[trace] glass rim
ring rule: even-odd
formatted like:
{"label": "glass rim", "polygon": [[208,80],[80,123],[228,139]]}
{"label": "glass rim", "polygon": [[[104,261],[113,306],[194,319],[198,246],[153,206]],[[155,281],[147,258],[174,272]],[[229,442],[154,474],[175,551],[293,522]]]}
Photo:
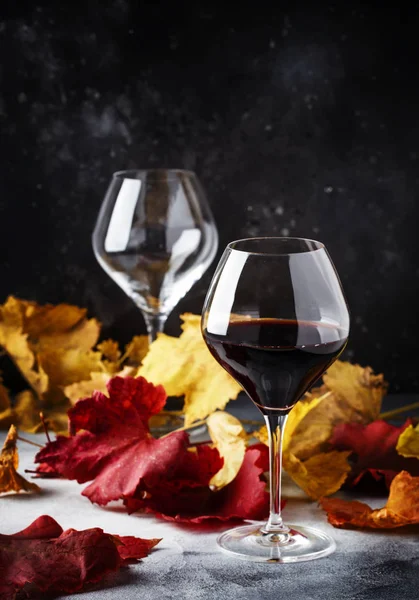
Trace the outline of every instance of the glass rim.
{"label": "glass rim", "polygon": [[[322,250],[326,250],[325,245],[321,242],[310,238],[298,237],[264,236],[243,238],[229,242],[226,247],[229,251],[240,252],[248,255],[271,256],[286,256],[296,254],[307,254],[316,252]],[[247,242],[256,242],[258,241],[283,242],[283,243],[291,241],[302,242],[307,242],[316,246],[310,249],[310,248],[299,250],[294,252],[286,251],[286,249],[283,251],[257,251],[247,250],[243,248],[236,248],[235,245]]]}
{"label": "glass rim", "polygon": [[144,169],[134,169],[120,170],[113,173],[112,178],[115,179],[125,179],[123,178],[131,179],[129,178],[139,179],[143,176],[149,176],[156,177],[156,179],[160,179],[163,174],[167,177],[164,178],[175,179],[180,175],[191,177],[195,177],[195,172],[186,169],[170,168],[148,168]]}

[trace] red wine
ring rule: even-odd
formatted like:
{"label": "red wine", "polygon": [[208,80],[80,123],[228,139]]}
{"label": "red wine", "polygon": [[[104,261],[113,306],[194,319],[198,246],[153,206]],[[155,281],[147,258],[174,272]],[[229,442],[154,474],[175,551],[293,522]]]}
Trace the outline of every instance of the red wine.
{"label": "red wine", "polygon": [[335,360],[345,348],[347,337],[338,327],[327,324],[292,320],[270,319],[254,319],[230,322],[225,335],[216,335],[206,330],[202,333],[210,351],[216,359],[242,386],[246,392],[264,414],[269,414],[273,411],[288,412],[293,406]]}

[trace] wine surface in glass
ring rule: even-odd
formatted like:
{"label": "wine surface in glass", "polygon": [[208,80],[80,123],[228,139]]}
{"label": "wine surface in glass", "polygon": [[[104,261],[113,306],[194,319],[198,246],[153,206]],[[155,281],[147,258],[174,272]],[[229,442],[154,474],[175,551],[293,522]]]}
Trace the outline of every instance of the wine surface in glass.
{"label": "wine surface in glass", "polygon": [[216,359],[241,385],[253,401],[264,414],[270,414],[274,411],[289,412],[294,405],[324,372],[343,350],[348,337],[336,326],[324,323],[281,319],[260,318],[230,321],[225,335],[216,335],[205,330],[203,334],[209,350]]}

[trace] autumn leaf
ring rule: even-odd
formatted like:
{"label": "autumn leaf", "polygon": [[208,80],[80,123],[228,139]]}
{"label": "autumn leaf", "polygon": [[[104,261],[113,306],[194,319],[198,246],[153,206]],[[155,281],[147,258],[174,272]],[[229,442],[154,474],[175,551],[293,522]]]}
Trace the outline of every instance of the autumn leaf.
{"label": "autumn leaf", "polygon": [[29,384],[40,397],[45,392],[48,386],[48,377],[42,370],[38,370],[35,363],[35,356],[30,347],[28,339],[28,334],[23,331],[23,318],[21,308],[17,300],[11,297],[0,308],[0,345],[5,349]]}
{"label": "autumn leaf", "polygon": [[[208,486],[203,484],[209,482],[211,469],[205,469],[200,485],[194,484],[193,479],[188,481],[184,476],[191,471],[181,467],[174,478],[165,481],[151,489],[139,489],[133,497],[123,500],[130,512],[141,510],[153,513],[166,520],[171,521],[198,524],[210,520],[226,521],[234,519],[262,520],[267,518],[269,510],[269,495],[266,489],[266,481],[263,474],[269,469],[268,449],[261,444],[247,448],[240,470],[234,480],[219,491],[211,491]],[[198,446],[197,451],[199,459],[197,464],[202,472],[202,463],[213,466],[213,461],[216,455],[207,454],[212,450],[206,446]],[[203,460],[203,454],[208,456]],[[211,451],[218,453],[215,449]]]}
{"label": "autumn leaf", "polygon": [[[351,469],[347,459],[350,453],[337,451],[316,453],[304,460],[295,456],[291,450],[294,435],[300,424],[309,414],[319,406],[323,399],[319,398],[312,398],[296,404],[288,415],[283,437],[283,467],[296,484],[309,496],[314,499],[333,494],[341,487]],[[265,425],[254,436],[264,443],[268,445],[268,437]]]}
{"label": "autumn leaf", "polygon": [[138,373],[149,381],[164,386],[169,396],[185,396],[184,406],[185,425],[188,426],[195,421],[203,419],[218,409],[224,409],[229,400],[235,399],[238,395],[242,388],[214,359],[210,353],[202,337],[199,316],[186,314],[181,316],[183,323],[182,327],[183,331],[179,338],[170,337],[164,334],[159,334],[157,340],[152,343],[148,352]]}
{"label": "autumn leaf", "polygon": [[26,593],[29,589],[33,592],[47,594],[75,593],[83,588],[86,584],[100,581],[108,572],[115,571],[129,562],[145,557],[160,540],[149,540],[127,536],[120,536],[104,533],[102,529],[95,528],[79,531],[72,529],[64,531],[56,521],[48,516],[41,516],[21,532],[10,535],[0,535],[0,595],[3,600],[14,600],[19,592]]}
{"label": "autumn leaf", "polygon": [[116,374],[120,369],[121,353],[118,342],[111,339],[107,339],[96,345],[96,350],[102,354],[101,361],[106,372],[112,374]]}
{"label": "autumn leaf", "polygon": [[1,377],[0,380],[0,428],[4,428],[9,427],[14,421],[14,416],[12,407],[8,391],[5,386],[1,382]]}
{"label": "autumn leaf", "polygon": [[107,388],[107,384],[113,376],[123,377],[132,376],[135,371],[135,367],[125,366],[122,370],[113,375],[107,372],[102,371],[90,373],[90,379],[79,381],[64,387],[64,393],[66,397],[73,406],[78,400],[91,396],[95,390],[106,394]]}
{"label": "autumn leaf", "polygon": [[294,430],[288,449],[293,454],[299,459],[304,460],[328,449],[328,441],[331,436],[336,425],[343,423],[353,422],[365,424],[377,419],[380,411],[382,399],[386,392],[387,387],[382,375],[374,375],[369,367],[365,368],[345,362],[336,361],[328,370],[323,379],[325,384],[321,389],[320,393],[322,400],[307,413]]}
{"label": "autumn leaf", "polygon": [[48,388],[43,397],[50,403],[63,403],[65,396],[62,388],[78,381],[89,379],[91,372],[100,371],[102,363],[101,358],[101,353],[89,350],[87,351],[77,348],[69,349],[59,349],[43,352],[38,355],[38,362],[43,371],[47,374],[49,383]]}
{"label": "autumn leaf", "polygon": [[347,460],[349,452],[343,452],[334,451],[330,452],[317,454],[302,462],[291,453],[284,454],[283,461],[284,468],[297,485],[311,498],[315,500],[323,496],[327,496],[332,494],[339,490],[345,481],[351,468]]}
{"label": "autumn leaf", "polygon": [[222,411],[217,411],[208,417],[207,422],[208,431],[214,446],[224,460],[224,466],[211,478],[210,485],[216,489],[220,489],[227,485],[235,478],[241,467],[245,455],[247,436],[245,431],[239,420],[229,413]]}
{"label": "autumn leaf", "polygon": [[366,504],[356,501],[351,501],[335,498],[323,498],[320,503],[327,514],[329,522],[335,527],[358,528],[387,529],[410,525],[419,524],[419,477],[413,477],[405,471],[401,471],[392,481],[386,506],[380,509],[373,510]]}
{"label": "autumn leaf", "polygon": [[36,303],[15,299],[13,299],[19,306],[22,316],[23,331],[29,335],[28,337],[33,351],[54,349],[58,347],[67,349],[76,348],[83,350],[88,350],[96,344],[100,330],[100,324],[94,319],[87,320],[86,316],[87,310],[73,305],[62,304],[56,305],[45,305],[41,306]]}
{"label": "autumn leaf", "polygon": [[408,424],[410,425],[403,431],[398,439],[397,445],[396,449],[398,453],[404,457],[409,457],[419,459],[419,424],[414,428],[412,424]]}
{"label": "autumn leaf", "polygon": [[18,453],[16,446],[17,438],[17,431],[15,427],[11,425],[0,455],[0,493],[25,491],[40,492],[40,488],[36,484],[29,482],[18,473],[17,470],[19,462]]}
{"label": "autumn leaf", "polygon": [[396,474],[403,469],[414,475],[419,475],[419,461],[414,458],[404,458],[396,451],[405,432],[412,428],[410,418],[403,425],[398,427],[381,420],[375,421],[367,425],[356,423],[343,423],[337,426],[330,441],[331,447],[340,450],[347,450],[351,452],[351,458],[352,468],[350,482],[355,486],[368,471],[375,477],[384,476],[388,486]]}
{"label": "autumn leaf", "polygon": [[76,349],[80,352],[87,352],[96,342],[99,334],[100,326],[95,319],[86,320],[86,310],[70,305],[49,305],[41,306],[34,303],[9,297],[0,308],[0,343],[6,350],[34,391],[40,398],[48,389],[51,394],[51,385],[47,374],[38,360],[38,354],[48,354],[52,352]]}
{"label": "autumn leaf", "polygon": [[[35,460],[39,463],[38,472],[76,479],[81,483],[91,481],[82,493],[93,502],[104,505],[113,500],[122,499],[128,511],[146,511],[168,519],[198,523],[205,519],[262,518],[267,514],[269,499],[263,474],[268,468],[268,449],[261,445],[247,449],[238,472],[232,481],[219,491],[212,491],[209,483],[222,468],[224,462],[217,449],[204,444],[190,447],[188,434],[184,431],[176,431],[156,440],[150,435],[148,422],[151,416],[162,409],[166,396],[161,386],[156,387],[140,377],[136,379],[114,377],[108,384],[109,397],[96,391],[91,397],[79,401],[69,412],[71,437],[59,436],[38,453]],[[224,446],[227,437],[219,435],[222,428],[214,426],[213,437]]]}
{"label": "autumn leaf", "polygon": [[99,392],[94,392],[91,398],[81,400],[68,412],[71,437],[59,436],[36,455],[35,461],[46,464],[53,468],[57,474],[68,479],[76,479],[80,484],[102,476],[106,480],[111,472],[111,488],[100,490],[101,479],[96,479],[97,487],[86,488],[85,495],[92,493],[92,501],[104,504],[123,495],[135,490],[135,482],[132,477],[128,480],[127,473],[134,465],[129,462],[135,459],[135,455],[139,445],[146,443],[149,436],[148,421],[151,415],[159,412],[165,404],[166,396],[163,388],[149,383],[144,378],[115,377],[107,383],[109,397]]}
{"label": "autumn leaf", "polygon": [[141,336],[134,336],[131,341],[131,342],[126,345],[125,350],[124,359],[129,364],[127,365],[140,366],[149,349],[149,340],[147,335],[143,335]]}

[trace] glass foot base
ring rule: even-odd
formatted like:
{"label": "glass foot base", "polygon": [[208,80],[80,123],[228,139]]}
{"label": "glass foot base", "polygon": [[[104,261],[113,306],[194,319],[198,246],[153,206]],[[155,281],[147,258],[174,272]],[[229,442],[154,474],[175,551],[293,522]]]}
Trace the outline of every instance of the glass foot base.
{"label": "glass foot base", "polygon": [[259,562],[284,563],[306,561],[324,557],[334,552],[336,545],[332,538],[320,531],[306,527],[300,526],[296,527],[289,525],[290,532],[286,534],[261,533],[262,524],[254,524],[229,530],[218,537],[217,542],[222,550],[232,556],[241,559]]}

